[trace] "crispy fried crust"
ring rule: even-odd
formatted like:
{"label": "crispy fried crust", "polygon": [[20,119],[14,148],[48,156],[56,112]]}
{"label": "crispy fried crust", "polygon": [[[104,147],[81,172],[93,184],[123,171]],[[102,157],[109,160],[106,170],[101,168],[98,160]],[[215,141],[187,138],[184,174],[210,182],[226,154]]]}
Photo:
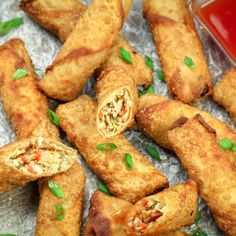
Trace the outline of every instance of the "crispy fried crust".
{"label": "crispy fried crust", "polygon": [[102,62],[104,62],[110,49],[114,43],[129,11],[132,0],[116,0],[110,1],[94,0],[77,23],[74,29],[67,39],[51,66],[47,68],[46,74],[40,82],[40,85],[42,89],[48,96],[58,100],[69,101],[73,100],[82,89],[86,83],[87,79]]}
{"label": "crispy fried crust", "polygon": [[[12,188],[16,188],[18,186],[24,185],[27,183],[46,176],[51,176],[61,172],[63,172],[69,169],[77,157],[77,153],[75,150],[68,147],[59,142],[52,139],[47,139],[39,137],[40,138],[34,138],[21,140],[5,146],[0,149],[0,174],[1,178],[0,185],[0,192],[10,191]],[[59,163],[55,163],[59,166],[55,170],[51,172],[39,173],[35,173],[19,169],[13,165],[11,159],[19,154],[23,154],[32,149],[40,150],[41,149],[46,150],[50,150],[55,153],[59,153],[64,156],[62,160],[63,164]],[[50,164],[52,160],[48,160],[48,162],[44,163],[45,166]]]}
{"label": "crispy fried crust", "polygon": [[[236,133],[228,126],[224,123],[214,117],[210,114],[199,109],[176,101],[170,100],[166,97],[161,96],[157,95],[144,95],[139,98],[138,112],[136,116],[136,120],[143,131],[153,139],[160,145],[166,148],[171,149],[171,147],[167,135],[168,128],[178,119],[183,116],[190,119],[197,114],[201,114],[206,121],[212,128],[216,130],[218,140],[226,138],[232,139],[236,143]],[[236,163],[236,154],[231,151],[227,151],[228,157],[229,155],[231,163]]]}
{"label": "crispy fried crust", "polygon": [[230,114],[233,120],[235,125],[236,125],[236,68],[232,68],[224,75],[221,81],[217,84],[215,86],[213,90],[213,99],[225,108]]}
{"label": "crispy fried crust", "polygon": [[[83,202],[84,194],[85,177],[84,172],[82,168],[78,163],[74,163],[72,167],[67,171],[65,173],[56,175],[52,178],[44,178],[40,183],[40,199],[36,231],[35,235],[38,236],[53,235],[58,236],[62,236],[66,235],[71,236],[78,236],[80,233],[80,227],[82,219]],[[61,186],[61,187],[65,194],[65,199],[58,198],[52,194],[48,187],[48,181],[52,181]],[[57,220],[55,210],[58,203],[61,203],[65,211],[65,217],[61,221]],[[44,200],[47,199],[47,201]]]}
{"label": "crispy fried crust", "polygon": [[[98,105],[96,120],[97,128],[101,135],[105,137],[111,137],[117,135],[123,131],[133,123],[135,115],[137,111],[138,96],[136,82],[132,72],[131,73],[121,67],[117,66],[113,66],[103,72],[100,77],[96,87],[97,91]],[[108,104],[112,104],[118,107],[119,100],[124,102],[121,104],[121,111],[117,115],[115,119],[110,111],[106,116],[104,113],[104,109],[110,109]],[[109,121],[105,117],[111,117],[111,119],[117,121],[117,124],[112,124],[114,128],[108,129]],[[114,112],[119,111],[119,107],[116,110],[114,106]],[[116,119],[124,119],[123,121],[119,121]],[[125,111],[122,110],[125,106]]]}
{"label": "crispy fried crust", "polygon": [[[149,196],[144,199],[139,200],[130,210],[126,217],[126,229],[129,235],[138,235],[153,236],[167,233],[171,231],[178,230],[182,227],[193,223],[197,212],[198,206],[197,201],[198,197],[196,185],[195,181],[189,181],[182,184],[175,185],[161,192],[154,195]],[[130,219],[140,214],[143,214],[141,206],[142,206],[144,200],[154,200],[158,202],[162,205],[162,214],[159,218],[154,221],[152,226],[145,229],[139,234],[135,231],[133,227],[129,226]]]}
{"label": "crispy fried crust", "polygon": [[[20,5],[20,6],[28,15],[42,26],[48,30],[54,33],[59,37],[63,43],[72,31],[73,28],[83,12],[84,12],[86,7],[78,0],[71,0],[64,2],[59,2],[56,0],[23,0]],[[95,72],[99,73],[106,68],[119,64],[127,67],[128,68],[133,67],[135,73],[135,77],[139,85],[143,85],[146,87],[152,83],[153,79],[152,73],[149,67],[145,64],[145,60],[141,55],[136,53],[134,49],[125,39],[119,36],[116,42],[116,44],[111,51],[107,61]],[[124,47],[131,55],[133,63],[132,65],[128,65],[119,58],[120,54],[119,47]]]}
{"label": "crispy fried crust", "polygon": [[63,43],[72,31],[74,26],[86,9],[86,6],[78,0],[68,0],[64,1],[50,0],[22,0],[20,4],[21,9],[25,11],[30,17],[43,27],[58,36]]}
{"label": "crispy fried crust", "polygon": [[236,180],[236,171],[234,166],[228,161],[226,152],[221,149],[218,144],[215,133],[212,131],[200,115],[196,115],[195,117],[185,123],[168,132],[169,141],[184,167],[188,172],[189,176],[197,183],[200,194],[211,210],[218,226],[228,235],[232,236],[236,235],[236,190],[235,186]]}
{"label": "crispy fried crust", "polygon": [[125,218],[132,205],[130,202],[103,194],[99,191],[96,191],[92,196],[90,200],[90,206],[85,226],[84,232],[84,236],[90,236],[94,235],[99,236],[125,236],[127,235],[124,230],[124,224]]}
{"label": "crispy fried crust", "polygon": [[[165,176],[152,166],[150,162],[131,145],[123,135],[118,135],[112,138],[103,138],[98,132],[96,126],[96,119],[97,105],[93,99],[88,96],[84,95],[74,101],[64,105],[60,105],[56,112],[59,117],[61,126],[66,133],[69,140],[76,145],[88,164],[98,176],[100,176],[107,185],[110,191],[116,196],[122,199],[134,202],[143,197],[167,185],[168,181]],[[110,151],[99,151],[96,146],[103,143],[114,143],[117,147],[117,149]],[[127,168],[124,159],[125,153],[129,153],[133,159],[133,169],[132,171]]]}
{"label": "crispy fried crust", "polygon": [[[169,92],[173,95],[175,99],[179,100],[185,103],[191,103],[209,95],[211,91],[212,84],[209,71],[199,38],[196,31],[190,14],[184,0],[143,0],[144,6],[144,15],[148,21],[151,28],[160,58],[165,74],[165,79],[168,85]],[[191,57],[195,64],[195,68],[189,68],[184,62],[185,56]]]}
{"label": "crispy fried crust", "polygon": [[[59,140],[59,133],[57,129],[50,121],[47,114],[48,106],[46,98],[41,94],[37,85],[37,78],[34,72],[33,66],[22,41],[19,39],[13,39],[0,46],[0,96],[1,96],[4,109],[10,119],[14,130],[19,139],[26,138],[33,136],[37,136],[50,137]],[[19,68],[23,68],[28,70],[28,75],[23,78],[15,80],[12,77],[13,73]]]}

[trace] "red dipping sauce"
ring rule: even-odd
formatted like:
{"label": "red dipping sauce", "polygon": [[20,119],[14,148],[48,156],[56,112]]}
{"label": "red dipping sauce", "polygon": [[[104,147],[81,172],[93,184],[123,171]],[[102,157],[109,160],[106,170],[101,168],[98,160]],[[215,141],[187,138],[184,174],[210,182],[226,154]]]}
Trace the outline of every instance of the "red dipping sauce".
{"label": "red dipping sauce", "polygon": [[[193,12],[194,16],[203,24],[221,46],[228,55],[232,62],[236,64],[236,0],[221,0],[199,1],[193,0],[190,8]],[[201,4],[198,2],[203,2]]]}

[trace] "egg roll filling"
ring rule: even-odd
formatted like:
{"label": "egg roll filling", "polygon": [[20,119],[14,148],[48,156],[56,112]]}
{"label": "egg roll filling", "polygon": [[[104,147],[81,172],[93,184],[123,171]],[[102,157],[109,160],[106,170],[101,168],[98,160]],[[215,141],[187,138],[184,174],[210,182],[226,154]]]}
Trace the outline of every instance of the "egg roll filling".
{"label": "egg roll filling", "polygon": [[66,154],[58,152],[58,151],[46,149],[31,149],[27,151],[19,151],[18,154],[17,154],[10,158],[10,161],[13,166],[18,169],[24,172],[29,172],[34,174],[55,173],[59,171],[69,165],[65,160],[67,156]]}
{"label": "egg roll filling", "polygon": [[137,208],[138,206],[137,212],[135,216],[131,216],[128,220],[128,227],[132,228],[139,234],[140,234],[144,233],[145,229],[147,229],[152,228],[156,221],[163,215],[162,211],[165,205],[165,204],[158,201],[152,198],[149,199],[145,198],[140,202],[138,203]]}
{"label": "egg roll filling", "polygon": [[126,89],[124,89],[117,93],[112,101],[107,103],[100,111],[99,116],[100,120],[99,125],[99,129],[104,133],[113,133],[117,132],[118,129],[119,131],[119,127],[123,127],[124,124],[129,120],[132,103],[131,97],[129,91]]}

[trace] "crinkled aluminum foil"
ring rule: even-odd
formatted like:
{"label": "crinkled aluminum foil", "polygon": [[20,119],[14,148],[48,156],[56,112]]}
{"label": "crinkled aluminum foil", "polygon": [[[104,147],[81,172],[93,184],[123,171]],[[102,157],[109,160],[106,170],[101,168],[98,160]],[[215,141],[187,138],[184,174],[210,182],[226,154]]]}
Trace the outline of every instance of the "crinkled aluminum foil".
{"label": "crinkled aluminum foil", "polygon": [[[35,69],[40,77],[45,69],[52,61],[61,46],[59,40],[40,27],[29,18],[18,7],[20,0],[0,0],[0,22],[16,17],[24,17],[24,25],[5,36],[0,38],[0,45],[7,40],[16,37],[23,39],[35,66]],[[35,221],[38,202],[38,191],[36,183],[31,183],[24,187],[21,187],[11,192],[0,194],[0,233],[13,233],[19,236],[29,236],[34,235]],[[155,68],[160,68],[160,64],[152,38],[152,36],[142,15],[142,7],[141,0],[134,0],[133,6],[128,19],[123,28],[122,33],[129,42],[142,54],[151,56],[155,63]],[[131,143],[141,152],[145,154],[143,147],[147,143],[156,147],[160,151],[162,162],[160,163],[147,157],[155,166],[167,175],[171,185],[187,180],[187,175],[175,155],[159,147],[144,135],[135,131],[127,130],[126,135]],[[221,77],[223,72],[231,66],[222,53],[213,42],[206,33],[200,31],[200,35],[203,43],[214,83],[216,83]],[[217,228],[209,211],[203,201],[199,199],[202,216],[199,226],[210,236],[218,236],[223,235]],[[15,136],[12,130],[8,120],[0,104],[0,147],[15,140]],[[216,117],[233,127],[233,124],[228,115],[224,110],[209,98],[197,105],[202,109],[213,114]],[[87,214],[90,197],[95,190],[98,180],[96,176],[88,167],[82,159],[80,160],[85,169],[87,179],[86,182],[86,192],[84,210],[84,220]],[[155,92],[163,95],[167,94],[166,84],[162,82],[155,76]],[[95,96],[92,86],[95,82],[91,78],[83,92]],[[53,107],[58,105],[51,101]],[[188,231],[192,227],[184,229]]]}

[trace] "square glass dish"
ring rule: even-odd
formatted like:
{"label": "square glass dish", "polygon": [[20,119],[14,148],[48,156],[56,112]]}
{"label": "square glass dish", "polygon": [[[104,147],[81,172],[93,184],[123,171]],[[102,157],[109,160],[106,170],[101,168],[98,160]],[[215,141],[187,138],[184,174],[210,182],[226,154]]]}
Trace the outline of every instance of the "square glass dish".
{"label": "square glass dish", "polygon": [[203,27],[207,31],[217,44],[223,51],[234,66],[236,66],[236,0],[192,0],[189,6],[191,12],[194,17]]}

